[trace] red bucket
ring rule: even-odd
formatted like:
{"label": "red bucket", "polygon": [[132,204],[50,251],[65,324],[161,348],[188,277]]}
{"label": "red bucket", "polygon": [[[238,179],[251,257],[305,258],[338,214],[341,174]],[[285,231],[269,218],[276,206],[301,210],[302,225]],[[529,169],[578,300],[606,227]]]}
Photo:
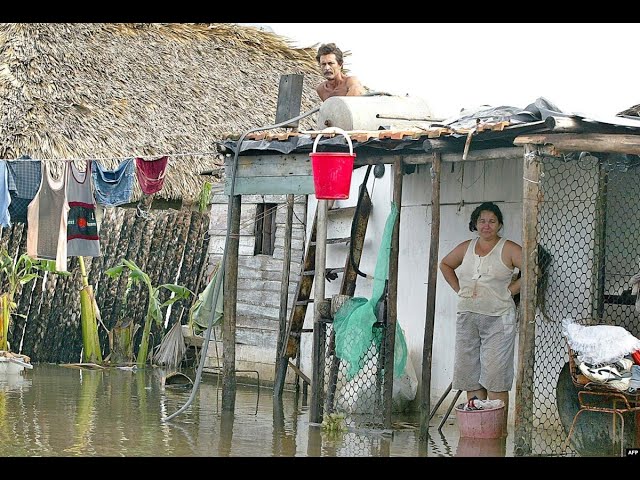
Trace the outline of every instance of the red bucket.
{"label": "red bucket", "polygon": [[[311,158],[314,183],[315,193],[317,199],[348,199],[349,195],[355,155],[353,151],[352,143],[350,137],[342,130],[334,127],[325,130],[316,137],[313,147],[313,152],[309,154]],[[329,133],[338,133],[344,135],[349,145],[350,153],[326,152],[316,152],[317,145],[322,135]]]}

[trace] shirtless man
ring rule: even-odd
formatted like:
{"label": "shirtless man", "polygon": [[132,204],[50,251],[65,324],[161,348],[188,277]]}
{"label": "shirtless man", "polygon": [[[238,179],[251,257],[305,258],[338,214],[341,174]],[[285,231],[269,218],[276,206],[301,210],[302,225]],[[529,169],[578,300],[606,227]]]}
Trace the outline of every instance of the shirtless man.
{"label": "shirtless man", "polygon": [[343,52],[333,43],[320,45],[316,57],[321,69],[322,74],[326,80],[317,86],[316,90],[322,101],[333,96],[357,96],[365,94],[365,89],[360,82],[355,76],[348,76],[343,73]]}

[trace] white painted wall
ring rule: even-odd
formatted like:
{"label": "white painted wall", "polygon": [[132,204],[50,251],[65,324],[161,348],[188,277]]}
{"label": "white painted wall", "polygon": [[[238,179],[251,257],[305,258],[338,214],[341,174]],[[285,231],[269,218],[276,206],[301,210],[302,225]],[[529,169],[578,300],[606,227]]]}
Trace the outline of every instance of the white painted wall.
{"label": "white painted wall", "polygon": [[[467,229],[471,213],[482,201],[495,201],[503,212],[505,226],[501,234],[521,244],[522,220],[522,158],[507,161],[443,163],[441,170],[441,215],[439,260],[456,245],[474,235]],[[404,176],[401,216],[398,299],[398,321],[405,333],[410,359],[420,381],[421,375],[426,303],[431,216],[431,186],[430,165],[419,165],[415,173]],[[454,349],[456,296],[438,272],[432,365],[431,401],[433,406],[451,383]],[[387,164],[384,178],[374,180],[372,171],[368,182],[373,208],[369,221],[360,270],[373,275],[379,246],[392,198],[393,167]],[[366,171],[366,166],[354,171],[349,200],[336,201],[336,205],[345,206],[355,205],[359,186]],[[343,246],[327,245],[327,266],[342,266],[348,250]],[[308,334],[303,340],[303,371],[311,371],[311,339]],[[356,295],[370,298],[372,289],[371,281],[358,277]],[[327,298],[339,291],[340,278],[333,282],[327,282],[325,294]],[[312,224],[316,203],[314,197],[310,195],[308,229]],[[305,322],[305,328],[312,328],[313,311],[309,308]],[[445,411],[453,397],[453,392],[440,408]],[[339,235],[348,235],[350,223]],[[332,237],[332,227],[328,227],[328,238]]]}
{"label": "white painted wall", "polygon": [[[359,268],[361,272],[372,275],[374,274],[378,251],[387,217],[390,211],[391,199],[392,172],[391,167],[386,165],[384,176],[377,180],[374,176],[372,167],[367,184],[373,207],[369,218],[365,240]],[[365,176],[367,167],[361,167],[353,170],[349,200],[335,200],[333,208],[356,206],[359,187],[362,183]],[[341,244],[328,244],[326,252],[327,258],[326,267],[343,267],[346,261],[348,252],[348,246]],[[307,334],[302,336],[301,349],[302,354],[301,369],[310,376],[312,369],[312,334]],[[351,217],[342,221],[328,223],[327,232],[327,238],[344,237],[350,235]],[[359,275],[356,284],[355,296],[370,298],[372,291],[372,281]],[[309,195],[307,218],[307,239],[310,234],[317,205],[317,201],[314,195]],[[329,298],[333,295],[339,293],[341,278],[341,274],[335,281],[325,283],[325,298]],[[313,327],[313,308],[307,308],[304,329]],[[313,299],[315,287],[310,294]]]}

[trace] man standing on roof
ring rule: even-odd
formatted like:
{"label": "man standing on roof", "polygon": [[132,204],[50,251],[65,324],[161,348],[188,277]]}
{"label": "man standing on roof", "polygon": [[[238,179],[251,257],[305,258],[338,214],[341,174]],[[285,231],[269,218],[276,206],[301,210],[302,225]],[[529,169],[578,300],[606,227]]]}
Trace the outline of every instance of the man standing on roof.
{"label": "man standing on roof", "polygon": [[365,89],[356,76],[348,76],[343,73],[343,52],[333,43],[329,43],[320,45],[316,57],[319,64],[322,74],[326,80],[316,87],[316,91],[323,102],[331,96],[359,96],[365,94]]}

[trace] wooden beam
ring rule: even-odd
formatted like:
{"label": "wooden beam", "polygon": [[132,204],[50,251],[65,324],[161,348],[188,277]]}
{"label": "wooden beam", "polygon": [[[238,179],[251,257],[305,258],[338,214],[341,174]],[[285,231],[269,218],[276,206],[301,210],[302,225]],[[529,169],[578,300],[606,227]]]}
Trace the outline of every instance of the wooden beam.
{"label": "wooden beam", "polygon": [[428,429],[430,418],[431,375],[433,340],[434,327],[439,247],[440,233],[440,154],[434,152],[431,174],[432,193],[431,200],[431,230],[428,275],[427,300],[424,335],[423,343],[421,404],[420,439],[426,441],[428,434]]}
{"label": "wooden beam", "polygon": [[525,135],[519,136],[514,139],[514,145],[552,145],[555,150],[559,152],[580,152],[582,151],[593,152],[632,154],[640,155],[640,135],[616,134],[598,134],[594,133],[580,134],[568,134],[547,134]]}
{"label": "wooden beam", "polygon": [[229,242],[226,248],[226,258],[224,267],[223,334],[223,372],[222,411],[234,411],[235,407],[236,388],[235,359],[236,326],[238,266],[240,221],[241,209],[241,195],[233,195],[228,206],[231,210]]}
{"label": "wooden beam", "polygon": [[285,356],[284,345],[287,329],[288,294],[290,277],[292,228],[293,225],[294,195],[287,195],[287,210],[284,236],[283,269],[281,281],[279,319],[279,327],[275,363],[274,386],[274,399],[281,398],[283,392],[287,367],[287,357]]}
{"label": "wooden beam", "polygon": [[393,171],[393,202],[398,210],[393,229],[390,248],[388,283],[388,293],[387,332],[385,337],[386,343],[385,353],[384,386],[383,396],[384,400],[384,417],[383,422],[384,428],[390,429],[392,424],[391,420],[392,412],[392,392],[395,349],[395,342],[397,319],[398,284],[399,237],[402,201],[403,175],[403,158],[399,157],[394,164]]}
{"label": "wooden beam", "polygon": [[289,366],[293,369],[296,374],[303,379],[306,383],[310,385],[311,383],[311,379],[306,375],[302,372],[300,368],[288,359],[287,358],[288,366]]}
{"label": "wooden beam", "polygon": [[[312,170],[308,154],[287,154],[277,160],[273,159],[279,155],[242,156],[239,161],[237,183],[245,174],[244,167],[254,163],[272,164],[274,169],[269,176],[274,177],[284,176],[289,181],[304,178],[303,172],[312,179]],[[400,156],[405,165],[420,164],[432,164],[432,153],[437,152],[441,153],[441,162],[462,162],[463,145],[453,153],[450,146],[445,145],[446,141],[442,143],[426,152],[418,151],[401,155],[391,152],[387,155],[371,155],[357,154],[354,163],[354,167],[382,164],[394,164]],[[521,158],[523,151],[521,146],[470,150],[465,161],[510,160]],[[288,161],[306,163],[307,167],[294,166],[289,164],[289,169],[285,168]],[[249,177],[258,171],[257,166],[255,171],[246,170],[246,176]],[[239,193],[237,184],[233,193]],[[296,175],[290,175],[292,171],[296,171]]]}
{"label": "wooden beam", "polygon": [[[291,119],[299,116],[300,114],[304,74],[285,74],[280,77],[275,123],[279,124]],[[299,119],[288,123],[285,127],[298,128]]]}
{"label": "wooden beam", "polygon": [[[237,176],[235,180],[234,194],[246,195],[261,194],[281,194],[306,195],[315,193],[313,178],[310,170],[308,176],[294,175],[284,175],[280,177],[275,177],[271,176],[267,177],[260,176],[250,177],[252,176],[244,177]],[[230,187],[225,186],[225,191],[227,195],[230,191]]]}
{"label": "wooden beam", "polygon": [[538,215],[541,193],[539,185],[541,166],[541,158],[537,153],[536,147],[532,145],[525,145],[523,172],[523,254],[521,298],[521,316],[518,346],[518,357],[515,410],[515,444],[521,455],[526,456],[532,452],[533,401],[535,350],[536,279]]}
{"label": "wooden beam", "polygon": [[322,421],[322,416],[320,400],[322,396],[320,393],[321,381],[321,377],[324,373],[324,369],[319,368],[325,363],[321,359],[321,355],[324,360],[325,353],[321,348],[322,343],[321,332],[322,317],[321,304],[325,297],[326,242],[327,234],[327,220],[328,200],[318,200],[317,211],[317,226],[316,235],[315,258],[314,299],[314,310],[312,356],[313,365],[311,389],[311,400],[309,418],[311,422],[318,423]]}

